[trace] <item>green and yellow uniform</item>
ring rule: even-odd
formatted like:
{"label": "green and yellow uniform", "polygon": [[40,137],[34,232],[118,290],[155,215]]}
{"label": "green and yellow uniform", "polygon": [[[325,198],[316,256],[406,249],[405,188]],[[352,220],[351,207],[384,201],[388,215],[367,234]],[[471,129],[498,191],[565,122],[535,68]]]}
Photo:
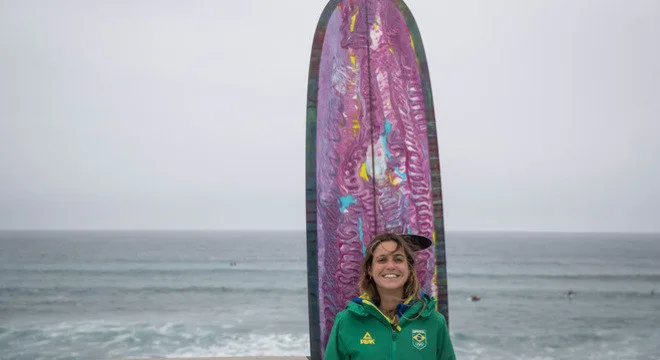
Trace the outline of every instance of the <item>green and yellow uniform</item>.
{"label": "green and yellow uniform", "polygon": [[455,360],[455,355],[444,316],[435,310],[436,300],[422,293],[422,301],[410,301],[398,305],[399,320],[397,324],[386,316],[364,295],[351,301],[344,310],[337,314],[327,345],[323,360]]}

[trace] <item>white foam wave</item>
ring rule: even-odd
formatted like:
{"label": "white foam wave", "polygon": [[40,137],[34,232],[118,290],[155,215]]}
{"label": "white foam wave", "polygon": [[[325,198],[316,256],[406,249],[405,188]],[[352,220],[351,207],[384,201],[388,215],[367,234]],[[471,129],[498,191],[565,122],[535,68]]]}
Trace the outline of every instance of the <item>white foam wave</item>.
{"label": "white foam wave", "polygon": [[4,350],[4,355],[10,359],[20,355],[40,360],[60,358],[64,354],[79,353],[79,358],[112,359],[122,358],[185,357],[261,356],[305,356],[309,354],[309,338],[307,334],[282,333],[234,332],[220,327],[173,323],[157,324],[125,324],[101,321],[81,323],[68,322],[46,325],[33,325],[4,328],[1,336],[10,343],[22,343],[20,347],[10,347]]}
{"label": "white foam wave", "polygon": [[166,357],[172,358],[185,357],[211,357],[234,356],[308,356],[310,352],[309,341],[309,336],[306,334],[283,334],[251,334],[243,336],[237,336],[222,340],[219,344],[208,347],[186,346],[166,355]]}

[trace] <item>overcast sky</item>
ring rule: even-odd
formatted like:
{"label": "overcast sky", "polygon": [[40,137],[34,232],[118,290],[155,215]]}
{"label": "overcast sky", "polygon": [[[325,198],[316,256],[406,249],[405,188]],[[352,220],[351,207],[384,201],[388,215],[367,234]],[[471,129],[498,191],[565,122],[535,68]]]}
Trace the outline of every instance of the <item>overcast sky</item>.
{"label": "overcast sky", "polygon": [[[0,0],[0,229],[305,229],[305,113],[308,67],[313,33],[326,0],[203,0],[197,1],[147,0]],[[428,59],[437,118],[447,230],[660,231],[660,0],[475,0],[471,1],[407,0],[419,26]]]}

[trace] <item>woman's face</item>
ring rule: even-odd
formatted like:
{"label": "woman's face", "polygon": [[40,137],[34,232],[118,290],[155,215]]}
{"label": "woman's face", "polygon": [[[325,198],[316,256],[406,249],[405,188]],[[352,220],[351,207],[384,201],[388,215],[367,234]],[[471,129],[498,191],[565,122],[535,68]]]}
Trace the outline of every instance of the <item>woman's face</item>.
{"label": "woman's face", "polygon": [[404,250],[402,247],[395,251],[397,243],[393,241],[383,241],[375,247],[373,254],[373,262],[370,270],[370,274],[374,280],[379,293],[386,291],[399,290],[403,291],[403,288],[410,274],[409,267]]}

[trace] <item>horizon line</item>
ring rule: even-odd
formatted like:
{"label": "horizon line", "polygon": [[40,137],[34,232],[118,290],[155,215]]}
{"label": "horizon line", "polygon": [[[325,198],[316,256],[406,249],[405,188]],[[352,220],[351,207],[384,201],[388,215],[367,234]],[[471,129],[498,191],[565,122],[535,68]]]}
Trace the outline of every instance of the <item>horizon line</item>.
{"label": "horizon line", "polygon": [[[36,228],[32,229],[28,228],[0,228],[0,232],[98,232],[306,232],[305,228],[285,229],[278,228],[272,229],[227,228],[224,229],[220,228],[153,228]],[[540,233],[573,234],[646,234],[651,235],[656,234],[660,234],[660,230],[652,231],[634,231],[612,230],[556,230],[536,229],[532,230],[526,229],[503,229],[471,230],[462,229],[452,230],[445,229],[445,233]]]}

